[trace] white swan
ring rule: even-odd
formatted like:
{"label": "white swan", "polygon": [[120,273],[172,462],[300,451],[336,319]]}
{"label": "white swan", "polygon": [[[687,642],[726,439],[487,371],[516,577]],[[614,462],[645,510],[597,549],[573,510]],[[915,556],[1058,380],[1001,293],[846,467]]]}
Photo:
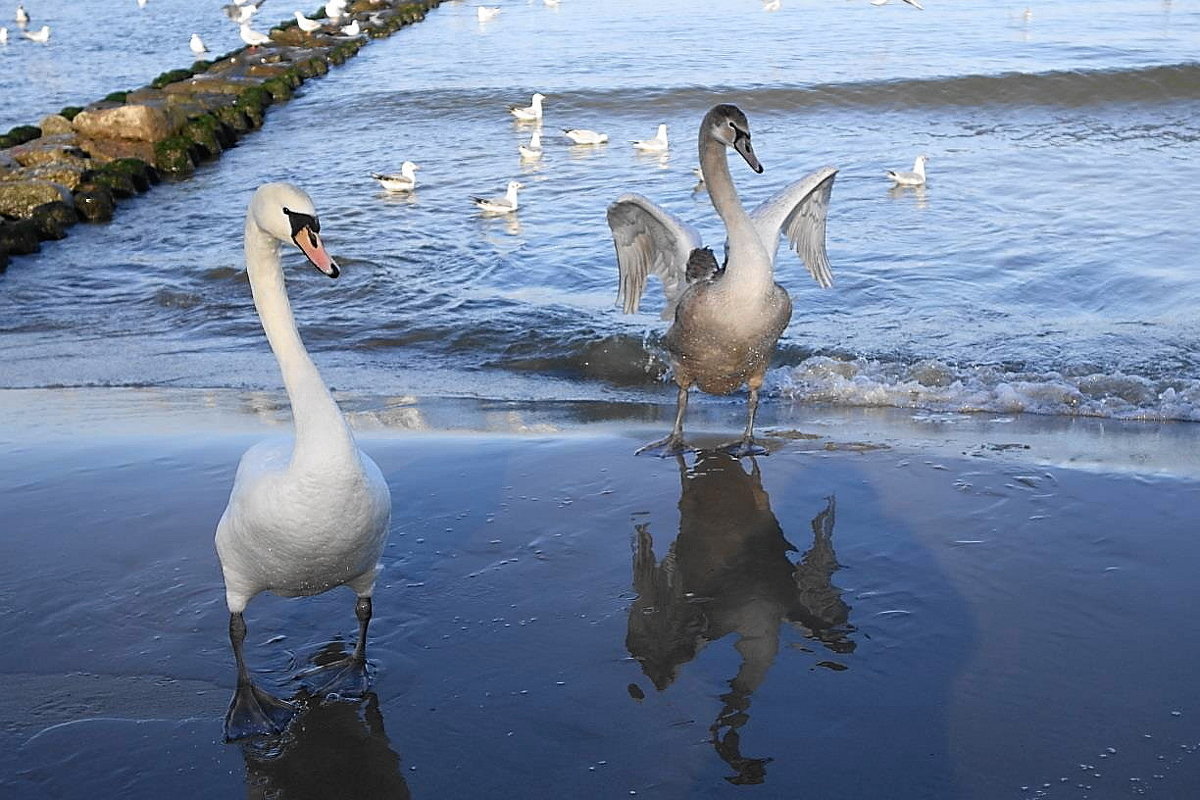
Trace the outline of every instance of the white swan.
{"label": "white swan", "polygon": [[658,126],[656,136],[650,139],[644,140],[636,140],[632,143],[636,149],[647,152],[667,152],[669,145],[667,130],[667,125],[664,123]]}
{"label": "white swan", "polygon": [[240,24],[239,35],[244,43],[252,47],[268,44],[271,40],[269,35],[252,29],[247,21]]}
{"label": "white swan", "polygon": [[371,177],[377,180],[385,190],[395,192],[410,192],[414,190],[416,185],[416,178],[415,171],[420,168],[413,162],[404,160],[399,173],[384,174],[371,172]]}
{"label": "white swan", "polygon": [[563,129],[564,134],[576,144],[587,145],[596,145],[606,143],[609,135],[587,129]]}
{"label": "white swan", "polygon": [[189,48],[194,54],[199,55],[208,52],[208,49],[201,38],[197,33],[192,33],[189,43]]}
{"label": "white swan", "polygon": [[539,159],[543,153],[542,149],[540,129],[534,129],[529,140],[528,144],[519,144],[518,149],[522,159],[531,161]]}
{"label": "white swan", "polygon": [[887,170],[886,175],[898,186],[923,186],[926,182],[926,176],[925,167],[928,157],[922,154],[916,157],[912,171],[903,171]]}
{"label": "white swan", "polygon": [[509,112],[520,121],[537,121],[543,119],[543,109],[542,102],[545,98],[545,95],[538,93],[533,93],[531,100],[531,105],[526,107],[518,106],[509,106]]}
{"label": "white swan", "polygon": [[748,421],[741,440],[728,447],[736,456],[765,452],[754,444],[753,427],[760,387],[777,340],[789,322],[792,308],[788,292],[774,281],[773,268],[781,234],[787,238],[819,285],[826,288],[833,283],[824,244],[828,202],[837,170],[826,166],[791,184],[749,213],[743,209],[730,175],[725,148],[733,147],[757,173],[763,169],[754,153],[746,115],[734,105],[721,104],[708,111],[698,131],[701,172],[714,206],[727,231],[726,263],[722,268],[703,244],[697,230],[639,194],[624,194],[606,212],[616,248],[620,280],[619,295],[626,313],[635,312],[650,273],[662,278],[667,304],[662,317],[674,319],[663,340],[672,359],[678,388],[676,421],[670,435],[637,451],[662,447],[664,455],[683,452],[683,421],[691,385],[711,394],[729,394],[745,383],[749,389]]}
{"label": "white swan", "polygon": [[505,196],[498,198],[484,198],[476,196],[472,198],[476,205],[485,212],[496,214],[511,213],[519,209],[518,192],[523,186],[520,182],[513,180],[507,184],[507,190]]}
{"label": "white swan", "polygon": [[266,336],[277,360],[292,409],[295,438],[263,442],[246,451],[240,462],[228,503],[217,527],[215,539],[223,573],[230,619],[230,638],[237,665],[237,689],[226,718],[226,738],[282,731],[294,713],[291,704],[277,699],[253,684],[242,653],[246,630],[242,611],[253,597],[264,590],[288,597],[314,595],[344,584],[357,594],[358,641],[352,655],[331,667],[339,671],[332,682],[361,692],[366,682],[365,646],[375,579],[389,524],[391,504],[388,488],[377,465],[357,448],[351,432],[300,339],[288,301],[279,250],[281,242],[294,242],[323,274],[336,278],[340,271],[318,238],[319,222],[309,196],[291,184],[273,183],[259,187],[249,205],[245,226],[245,254],[253,297]]}
{"label": "white swan", "polygon": [[311,33],[321,28],[322,24],[320,21],[308,18],[301,11],[297,10],[293,12],[297,25],[302,32]]}

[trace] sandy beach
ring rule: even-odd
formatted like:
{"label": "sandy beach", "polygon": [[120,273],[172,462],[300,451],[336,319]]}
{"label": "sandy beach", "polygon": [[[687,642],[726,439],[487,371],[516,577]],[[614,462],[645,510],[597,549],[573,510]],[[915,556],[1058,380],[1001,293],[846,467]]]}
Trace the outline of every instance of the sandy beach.
{"label": "sandy beach", "polygon": [[[223,743],[221,721],[234,681],[220,573],[211,538],[241,452],[255,440],[288,430],[281,395],[157,390],[0,391],[0,508],[7,532],[0,540],[4,636],[0,793],[9,798],[141,797],[728,797],[752,783],[762,797],[1183,797],[1200,785],[1200,730],[1193,676],[1200,648],[1191,634],[1200,478],[1195,425],[812,408],[800,429],[778,427],[769,405],[761,423],[773,453],[740,463],[708,450],[685,461],[632,455],[669,422],[670,407],[485,403],[394,398],[349,406],[361,444],[382,466],[396,501],[368,654],[376,670],[372,694],[362,702],[324,703],[305,713],[283,740],[248,747]],[[248,657],[261,683],[288,697],[294,674],[320,652],[341,649],[354,632],[353,595],[345,589],[301,601],[259,596],[248,609]],[[739,430],[736,404],[697,404],[691,428],[699,445],[719,444]]]}

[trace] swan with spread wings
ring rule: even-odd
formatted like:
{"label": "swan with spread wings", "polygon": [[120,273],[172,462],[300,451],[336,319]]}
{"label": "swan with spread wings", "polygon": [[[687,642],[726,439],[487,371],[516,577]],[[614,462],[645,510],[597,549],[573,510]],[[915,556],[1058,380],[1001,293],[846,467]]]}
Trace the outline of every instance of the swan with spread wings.
{"label": "swan with spread wings", "polygon": [[742,207],[728,167],[727,148],[732,147],[757,174],[764,171],[752,147],[749,125],[744,113],[735,105],[719,104],[706,113],[699,130],[700,169],[714,207],[726,226],[726,262],[720,266],[694,227],[639,194],[624,194],[609,206],[607,214],[616,249],[620,282],[618,296],[626,313],[636,312],[649,275],[657,275],[663,282],[666,305],[662,316],[673,321],[663,340],[670,355],[678,391],[676,419],[671,434],[638,450],[670,455],[684,451],[683,422],[691,386],[711,394],[728,394],[745,385],[749,388],[748,418],[742,438],[726,449],[739,456],[765,453],[754,441],[753,429],[759,393],[775,344],[791,319],[792,305],[788,291],[774,281],[774,266],[780,238],[785,236],[819,286],[827,289],[833,282],[825,246],[826,217],[836,168],[824,167],[785,187],[750,213]]}

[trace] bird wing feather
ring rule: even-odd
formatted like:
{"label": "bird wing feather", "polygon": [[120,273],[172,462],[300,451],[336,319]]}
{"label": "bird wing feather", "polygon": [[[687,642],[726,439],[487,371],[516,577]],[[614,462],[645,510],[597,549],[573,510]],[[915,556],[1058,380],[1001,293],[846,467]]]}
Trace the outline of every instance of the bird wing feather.
{"label": "bird wing feather", "polygon": [[831,192],[837,169],[832,167],[822,167],[789,185],[757,207],[750,215],[764,244],[774,259],[777,253],[780,236],[785,236],[816,282],[823,288],[830,288],[833,280],[825,245],[827,216]]}
{"label": "bird wing feather", "polygon": [[662,316],[668,318],[673,315],[675,306],[686,287],[686,267],[691,250],[702,246],[701,236],[696,228],[639,194],[629,193],[622,195],[608,207],[607,218],[612,233],[618,261],[619,281],[618,298],[626,314],[636,312],[649,275],[654,274],[662,280],[667,303]]}

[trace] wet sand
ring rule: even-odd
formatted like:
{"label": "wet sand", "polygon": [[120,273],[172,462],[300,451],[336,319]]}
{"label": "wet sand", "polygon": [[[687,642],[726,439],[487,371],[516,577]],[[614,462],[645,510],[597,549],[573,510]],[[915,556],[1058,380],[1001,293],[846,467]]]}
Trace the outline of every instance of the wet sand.
{"label": "wet sand", "polygon": [[[772,455],[739,463],[709,451],[678,461],[631,455],[669,423],[670,407],[346,399],[362,445],[380,464],[394,492],[395,510],[368,650],[376,671],[373,693],[361,703],[326,703],[303,714],[283,740],[250,746],[223,744],[221,722],[234,680],[220,575],[211,539],[241,451],[265,435],[287,430],[279,395],[158,390],[0,391],[0,610],[6,646],[0,656],[0,794],[6,798],[143,797],[713,797],[928,798],[1195,796],[1200,790],[1200,708],[1196,690],[1200,485],[1200,427],[1075,419],[765,407],[762,417]],[[323,651],[343,647],[355,631],[352,593],[343,589],[303,601],[260,596],[248,608],[248,657],[261,683],[286,696],[296,689],[290,677]],[[737,435],[742,408],[734,402],[695,404],[693,440],[708,446]]]}

